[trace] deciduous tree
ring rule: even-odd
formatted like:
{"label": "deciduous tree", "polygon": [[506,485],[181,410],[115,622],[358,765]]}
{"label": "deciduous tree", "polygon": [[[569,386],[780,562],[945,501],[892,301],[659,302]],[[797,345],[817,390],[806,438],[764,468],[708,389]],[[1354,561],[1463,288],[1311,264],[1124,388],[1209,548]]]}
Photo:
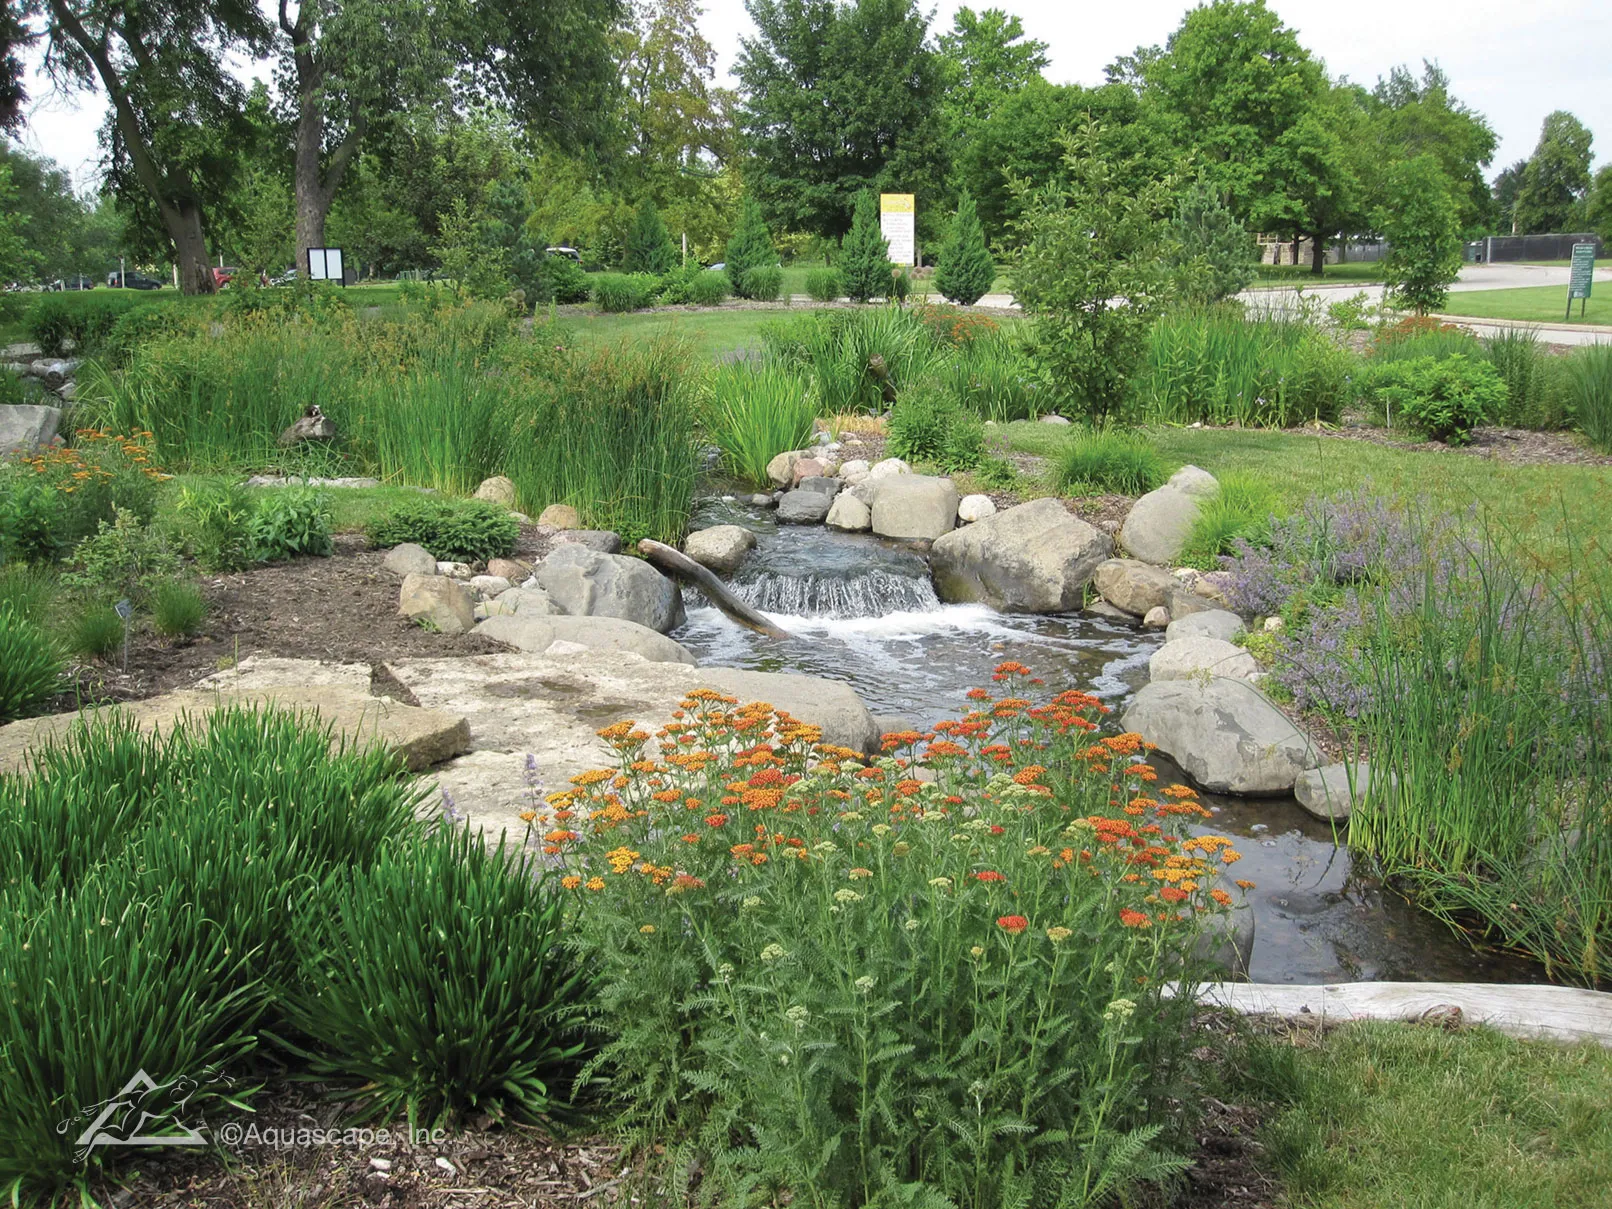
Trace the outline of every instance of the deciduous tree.
{"label": "deciduous tree", "polygon": [[1515,202],[1515,218],[1519,232],[1525,234],[1568,231],[1572,225],[1575,205],[1584,197],[1590,185],[1592,134],[1571,113],[1556,110],[1545,119],[1538,144],[1524,171]]}
{"label": "deciduous tree", "polygon": [[1048,62],[1045,42],[1025,37],[1021,19],[994,7],[977,13],[965,5],[955,12],[952,29],[940,36],[938,46],[944,91],[942,102],[947,137],[952,140],[967,139],[981,122],[987,119],[1001,100],[1039,79]]}
{"label": "deciduous tree", "polygon": [[1442,307],[1463,263],[1460,216],[1448,180],[1435,156],[1425,154],[1395,166],[1390,173],[1380,226],[1392,247],[1383,263],[1390,304],[1423,314]]}

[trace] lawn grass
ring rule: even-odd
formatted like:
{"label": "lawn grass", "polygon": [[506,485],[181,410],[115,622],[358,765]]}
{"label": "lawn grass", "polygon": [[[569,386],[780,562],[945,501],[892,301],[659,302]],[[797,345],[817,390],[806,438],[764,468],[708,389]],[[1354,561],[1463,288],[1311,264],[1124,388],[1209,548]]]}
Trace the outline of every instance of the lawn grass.
{"label": "lawn grass", "polygon": [[1325,265],[1321,277],[1315,277],[1309,265],[1261,265],[1256,268],[1255,286],[1274,284],[1295,285],[1314,285],[1348,283],[1381,283],[1384,279],[1384,267],[1381,261],[1360,261]]}
{"label": "lawn grass", "polygon": [[1265,1121],[1261,1140],[1286,1189],[1287,1203],[1312,1209],[1586,1209],[1606,1206],[1612,1172],[1612,1050],[1591,1044],[1572,1046],[1515,1040],[1484,1029],[1447,1030],[1394,1024],[1353,1024],[1301,1045],[1274,1039],[1251,1043],[1243,1073],[1252,1088],[1280,1106]]}
{"label": "lawn grass", "polygon": [[[678,335],[688,340],[701,357],[719,357],[743,349],[760,349],[760,335],[763,325],[811,312],[816,308],[781,304],[765,306],[748,305],[699,310],[672,308],[617,314],[584,312],[559,318],[556,323],[581,344],[611,343],[624,340],[645,341],[661,335]],[[540,311],[539,323],[545,322]]]}
{"label": "lawn grass", "polygon": [[1600,287],[1586,303],[1575,300],[1567,319],[1567,288],[1566,284],[1452,293],[1446,305],[1445,313],[1465,317],[1504,319],[1528,322],[1561,324],[1565,322],[1612,325],[1612,282],[1599,282]]}
{"label": "lawn grass", "polygon": [[[1368,485],[1377,493],[1404,500],[1426,499],[1446,514],[1455,514],[1475,505],[1503,519],[1507,530],[1522,543],[1540,551],[1556,546],[1566,519],[1582,541],[1596,536],[1604,547],[1612,540],[1612,518],[1603,502],[1612,491],[1612,467],[1571,465],[1510,465],[1459,452],[1428,451],[1286,431],[1169,428],[1148,430],[1151,439],[1171,469],[1190,462],[1217,476],[1243,472],[1268,480],[1289,508],[1296,508],[1313,495],[1328,495]],[[1067,438],[1067,429],[1031,422],[1021,422],[993,429],[1012,449],[1045,457],[1053,457]]]}

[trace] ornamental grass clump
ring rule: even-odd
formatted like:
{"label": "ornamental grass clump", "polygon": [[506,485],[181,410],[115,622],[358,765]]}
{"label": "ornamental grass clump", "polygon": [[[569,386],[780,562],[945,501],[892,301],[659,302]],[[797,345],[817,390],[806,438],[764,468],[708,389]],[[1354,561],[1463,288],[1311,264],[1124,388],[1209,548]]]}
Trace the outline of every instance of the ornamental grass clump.
{"label": "ornamental grass clump", "polygon": [[710,439],[717,445],[730,472],[757,488],[768,488],[767,464],[780,453],[804,447],[811,438],[817,410],[806,378],[778,364],[739,364],[717,367],[711,378],[710,395],[705,408],[705,426]]}
{"label": "ornamental grass clump", "polygon": [[796,1205],[948,1204],[973,1209],[1013,1204],[1103,1205],[1139,1181],[1162,1179],[1186,1164],[1174,1155],[1188,1091],[1193,941],[1234,902],[1218,878],[1239,857],[1224,837],[1191,835],[1206,813],[1186,787],[1159,788],[1136,734],[1101,735],[1102,704],[1072,690],[1035,705],[1040,688],[1021,664],[997,670],[1000,695],[976,688],[968,715],[925,731],[885,735],[879,759],[823,742],[820,731],[768,706],[697,689],[655,737],[626,720],[599,732],[619,753],[620,767],[582,773],[527,813],[534,841],[563,866],[578,946],[599,980],[594,1023],[606,1045],[591,1071],[608,1081],[629,1127],[666,1156],[657,1175],[709,1202],[738,1205],[788,1195]]}

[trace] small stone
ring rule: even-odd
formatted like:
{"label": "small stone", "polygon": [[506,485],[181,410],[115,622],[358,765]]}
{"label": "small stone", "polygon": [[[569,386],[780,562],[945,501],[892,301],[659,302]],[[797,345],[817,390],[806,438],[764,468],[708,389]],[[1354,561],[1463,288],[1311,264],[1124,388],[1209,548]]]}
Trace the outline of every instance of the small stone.
{"label": "small stone", "polygon": [[960,522],[968,524],[983,520],[996,514],[997,508],[994,502],[989,496],[982,494],[972,494],[963,497],[959,502],[957,515]]}
{"label": "small stone", "polygon": [[691,533],[685,540],[683,552],[696,562],[721,574],[730,574],[737,570],[747,554],[756,544],[755,534],[739,525],[720,525]]}
{"label": "small stone", "polygon": [[834,499],[828,512],[825,523],[830,528],[846,532],[864,532],[871,528],[871,511],[868,505],[851,493],[842,493]]}
{"label": "small stone", "polygon": [[751,506],[759,508],[768,509],[776,506],[776,501],[772,494],[767,494],[757,493],[749,497],[749,502]]}
{"label": "small stone", "polygon": [[399,613],[444,634],[454,635],[466,632],[475,624],[474,603],[465,588],[446,577],[411,574],[404,579],[400,590]]}
{"label": "small stone", "polygon": [[869,475],[871,468],[870,464],[864,459],[852,459],[842,464],[839,468],[838,472],[840,479],[850,485],[855,485],[861,482]]}
{"label": "small stone", "polygon": [[513,584],[522,582],[532,574],[533,569],[531,565],[518,560],[498,558],[488,560],[487,575],[501,577]]}
{"label": "small stone", "polygon": [[1143,624],[1145,628],[1154,629],[1165,629],[1170,623],[1170,616],[1168,610],[1162,606],[1154,606],[1143,616]]}
{"label": "small stone", "polygon": [[375,1171],[387,1172],[391,1171],[393,1165],[391,1160],[376,1157],[369,1160],[369,1164]]}
{"label": "small stone", "polygon": [[401,578],[412,574],[433,575],[437,573],[436,560],[422,547],[413,543],[403,543],[391,549],[383,559],[383,568]]}
{"label": "small stone", "polygon": [[513,586],[508,578],[489,574],[472,576],[470,580],[470,587],[485,597],[496,597],[509,590]]}
{"label": "small stone", "polygon": [[1048,414],[1040,417],[1040,422],[1045,424],[1065,426],[1070,425],[1071,421],[1061,416],[1054,414]]}
{"label": "small stone", "polygon": [[483,480],[474,492],[474,498],[493,502],[509,508],[516,502],[516,486],[508,477],[500,475]]}
{"label": "small stone", "polygon": [[909,464],[900,458],[887,458],[872,466],[869,472],[870,479],[881,479],[892,476],[909,475],[913,473]]}
{"label": "small stone", "polygon": [[457,1170],[451,1162],[444,1157],[438,1156],[434,1159],[435,1166],[450,1174],[457,1174]]}
{"label": "small stone", "polygon": [[455,579],[468,581],[475,573],[472,567],[462,562],[446,561],[439,560],[435,564],[435,574]]}
{"label": "small stone", "polygon": [[831,497],[837,494],[842,486],[842,481],[838,478],[813,475],[802,478],[798,483],[796,490],[817,492]]}
{"label": "small stone", "polygon": [[538,525],[559,530],[574,530],[582,527],[578,511],[574,507],[564,504],[551,504],[545,508],[538,518]]}
{"label": "small stone", "polygon": [[781,453],[770,460],[766,468],[768,479],[775,487],[786,488],[792,485],[795,480],[795,466],[803,458],[810,456],[806,451],[795,450]]}
{"label": "small stone", "polygon": [[516,511],[512,511],[508,513],[509,518],[523,525],[531,523],[530,517],[523,513]]}
{"label": "small stone", "polygon": [[1279,633],[1285,628],[1285,624],[1283,620],[1280,616],[1273,616],[1265,619],[1263,626],[1264,631],[1268,633]]}

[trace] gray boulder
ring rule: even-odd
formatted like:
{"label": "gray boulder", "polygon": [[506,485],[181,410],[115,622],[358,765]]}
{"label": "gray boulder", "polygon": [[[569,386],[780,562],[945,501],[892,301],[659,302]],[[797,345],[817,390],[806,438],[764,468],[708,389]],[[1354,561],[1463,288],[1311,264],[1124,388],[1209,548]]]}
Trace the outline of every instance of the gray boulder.
{"label": "gray boulder", "polygon": [[399,599],[399,614],[443,634],[456,635],[469,631],[475,623],[473,597],[462,585],[444,576],[410,573],[403,579]]}
{"label": "gray boulder", "polygon": [[1323,756],[1307,737],[1250,683],[1230,679],[1215,679],[1206,683],[1195,680],[1154,681],[1140,689],[1123,715],[1122,725],[1152,744],[1181,767],[1193,782],[1205,791],[1255,796],[1289,794],[1301,772],[1321,766]]}
{"label": "gray boulder", "polygon": [[0,455],[17,449],[28,452],[40,446],[49,444],[57,434],[62,412],[59,408],[42,405],[0,405]]}
{"label": "gray boulder", "polygon": [[563,544],[574,544],[604,554],[619,554],[623,548],[620,535],[612,531],[600,530],[569,529],[556,534],[553,539],[556,548]]}
{"label": "gray boulder", "polygon": [[480,595],[485,598],[494,598],[499,596],[510,589],[512,585],[508,578],[489,574],[471,576],[469,586]]}
{"label": "gray boulder", "polygon": [[1156,681],[1222,678],[1226,677],[1247,681],[1260,671],[1257,662],[1248,651],[1220,638],[1201,636],[1188,636],[1169,641],[1152,655],[1149,662],[1150,679]]}
{"label": "gray boulder", "polygon": [[282,448],[310,442],[326,442],[334,440],[337,435],[336,424],[325,415],[316,403],[307,407],[303,415],[286,428],[279,436],[278,443]]}
{"label": "gray boulder", "polygon": [[[1370,764],[1364,761],[1354,766],[1354,785],[1351,791],[1348,766],[1343,762],[1305,771],[1296,779],[1293,792],[1301,806],[1314,817],[1323,821],[1347,822],[1354,806],[1364,800],[1370,792],[1383,792],[1385,785],[1373,785]],[[1391,775],[1379,774],[1379,779],[1392,783]]]}
{"label": "gray boulder", "polygon": [[795,450],[781,453],[770,460],[766,469],[767,476],[775,487],[788,489],[795,482],[795,469],[798,462],[811,456],[809,451]]}
{"label": "gray boulder", "polygon": [[1180,583],[1173,583],[1167,591],[1165,605],[1169,612],[1172,621],[1199,613],[1218,610],[1218,606],[1211,600],[1196,593],[1192,588]]}
{"label": "gray boulder", "polygon": [[983,602],[1006,612],[1051,613],[1075,611],[1083,606],[1085,590],[1097,565],[1109,557],[1113,544],[1107,536],[1069,513],[1058,500],[1046,498],[1019,505],[938,538],[931,551],[932,568],[938,594],[949,602]]}
{"label": "gray boulder", "polygon": [[1166,630],[1166,639],[1171,642],[1192,637],[1205,637],[1230,642],[1246,628],[1241,618],[1234,613],[1221,609],[1212,609],[1190,614],[1171,622]]}
{"label": "gray boulder", "polygon": [[1094,583],[1100,595],[1110,603],[1136,616],[1144,616],[1154,608],[1165,604],[1169,590],[1176,585],[1174,578],[1164,569],[1133,559],[1113,558],[1100,563],[1094,571]]}
{"label": "gray boulder", "polygon": [[486,614],[542,617],[563,615],[547,594],[541,588],[520,586],[510,588],[489,604]]}
{"label": "gray boulder", "polygon": [[865,532],[871,528],[872,516],[870,507],[853,493],[848,491],[836,496],[826,516],[826,525],[831,528],[847,532]]}
{"label": "gray boulder", "polygon": [[764,701],[797,719],[821,727],[825,743],[848,747],[867,754],[878,750],[881,731],[865,704],[852,688],[842,682],[801,675],[752,671],[730,668],[702,668],[699,673],[699,683],[738,698],[741,702]]}
{"label": "gray boulder", "polygon": [[[874,533],[886,537],[916,540],[933,540],[954,530],[959,502],[958,492],[952,480],[895,472],[880,479],[871,507],[871,528]],[[877,466],[872,477],[879,479]]]}
{"label": "gray boulder", "polygon": [[838,493],[843,485],[842,481],[838,478],[819,475],[812,475],[801,478],[797,485],[797,490],[818,492],[832,498]]}
{"label": "gray boulder", "polygon": [[494,615],[479,624],[473,632],[527,652],[542,653],[558,642],[572,643],[584,648],[631,652],[651,662],[695,664],[693,655],[679,643],[649,628],[620,618],[600,616],[520,616]]}
{"label": "gray boulder", "polygon": [[1197,467],[1188,466],[1177,472],[1166,485],[1141,497],[1131,509],[1124,522],[1119,535],[1121,543],[1134,557],[1144,562],[1161,565],[1176,561],[1184,547],[1199,513],[1202,500],[1218,491],[1218,481]]}
{"label": "gray boulder", "polygon": [[745,556],[756,544],[755,535],[744,527],[736,525],[719,525],[691,533],[684,541],[684,553],[705,567],[722,574],[730,574],[740,566]]}
{"label": "gray boulder", "polygon": [[777,509],[777,519],[780,524],[820,524],[825,520],[833,502],[833,497],[824,493],[810,490],[794,490],[785,493],[779,501]]}
{"label": "gray boulder", "polygon": [[407,575],[437,575],[437,559],[432,558],[425,546],[418,546],[411,542],[406,542],[399,546],[392,546],[380,563],[386,569],[401,578]]}
{"label": "gray boulder", "polygon": [[882,480],[889,477],[907,475],[912,473],[910,465],[901,458],[886,458],[875,464],[869,469],[869,478]]}
{"label": "gray boulder", "polygon": [[474,498],[492,502],[511,509],[516,503],[517,490],[515,484],[507,476],[499,475],[485,479],[479,484],[474,493]]}
{"label": "gray boulder", "polygon": [[675,583],[641,560],[598,552],[574,543],[558,544],[536,571],[537,584],[564,613],[574,616],[600,616],[621,618],[666,634],[684,620],[683,598]]}

